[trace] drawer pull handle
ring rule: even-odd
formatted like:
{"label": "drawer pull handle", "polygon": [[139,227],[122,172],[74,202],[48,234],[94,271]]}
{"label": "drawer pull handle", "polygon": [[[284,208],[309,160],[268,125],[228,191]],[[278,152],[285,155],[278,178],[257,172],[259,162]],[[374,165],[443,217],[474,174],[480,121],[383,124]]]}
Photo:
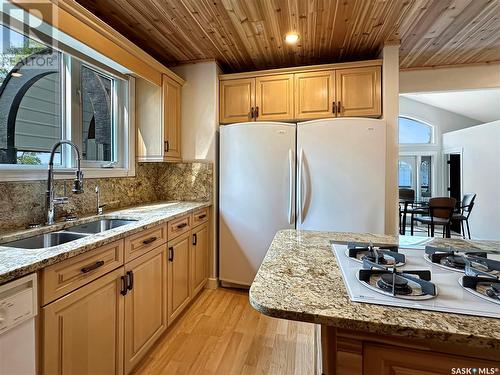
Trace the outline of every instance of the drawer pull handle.
{"label": "drawer pull handle", "polygon": [[131,290],[133,289],[133,285],[134,281],[133,271],[129,271],[126,273],[127,277],[127,290]]}
{"label": "drawer pull handle", "polygon": [[203,219],[208,215],[204,214],[202,214],[198,216],[199,221],[200,220]]}
{"label": "drawer pull handle", "polygon": [[152,243],[157,240],[157,237],[155,236],[153,237],[152,237],[142,241],[143,244],[146,245]]}
{"label": "drawer pull handle", "polygon": [[173,247],[169,247],[168,260],[171,262],[173,262],[174,258],[174,249]]}
{"label": "drawer pull handle", "polygon": [[121,276],[121,280],[122,286],[120,293],[124,296],[127,294],[128,288],[127,290],[127,285],[126,276]]}
{"label": "drawer pull handle", "polygon": [[104,265],[106,263],[102,260],[100,260],[91,265],[81,268],[81,272],[85,274],[94,270]]}
{"label": "drawer pull handle", "polygon": [[181,229],[187,226],[188,224],[184,222],[185,223],[178,224],[177,227],[176,225],[177,229]]}

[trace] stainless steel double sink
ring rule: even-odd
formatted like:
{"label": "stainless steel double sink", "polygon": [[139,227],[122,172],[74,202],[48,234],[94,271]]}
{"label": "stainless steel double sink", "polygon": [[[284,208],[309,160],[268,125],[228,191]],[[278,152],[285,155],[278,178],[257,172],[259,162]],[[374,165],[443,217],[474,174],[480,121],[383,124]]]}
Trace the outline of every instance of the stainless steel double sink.
{"label": "stainless steel double sink", "polygon": [[138,221],[133,219],[100,219],[93,221],[73,226],[60,231],[56,231],[38,235],[19,240],[14,241],[1,244],[0,246],[27,249],[43,249],[63,244],[83,238],[92,234],[102,233],[102,232],[123,226]]}

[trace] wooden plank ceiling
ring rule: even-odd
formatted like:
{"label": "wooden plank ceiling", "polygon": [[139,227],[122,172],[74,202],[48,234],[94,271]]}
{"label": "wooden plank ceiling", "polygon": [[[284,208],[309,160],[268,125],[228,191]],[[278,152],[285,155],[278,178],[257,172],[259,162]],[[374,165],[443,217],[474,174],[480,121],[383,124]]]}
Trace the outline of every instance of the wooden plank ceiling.
{"label": "wooden plank ceiling", "polygon": [[[500,0],[76,0],[166,65],[216,58],[225,72],[233,72],[373,58],[378,57],[384,42],[401,42],[400,67],[405,68],[481,63],[500,61]],[[291,30],[297,31],[301,38],[295,46],[286,45],[284,35]]]}

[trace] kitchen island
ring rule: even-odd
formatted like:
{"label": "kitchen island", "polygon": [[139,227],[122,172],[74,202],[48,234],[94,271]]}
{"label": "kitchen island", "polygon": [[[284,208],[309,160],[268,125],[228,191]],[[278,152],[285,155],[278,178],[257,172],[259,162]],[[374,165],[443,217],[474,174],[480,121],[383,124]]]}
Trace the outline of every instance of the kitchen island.
{"label": "kitchen island", "polygon": [[[428,373],[451,374],[453,368],[500,368],[500,319],[463,315],[353,302],[349,298],[341,273],[331,247],[331,242],[372,242],[376,244],[398,245],[398,237],[368,234],[284,230],[277,233],[251,287],[249,296],[251,305],[263,314],[273,317],[315,323],[321,326],[321,332],[317,340],[321,347],[321,365],[323,374],[424,374]],[[434,239],[430,244],[438,246],[449,246],[487,250],[500,249],[500,242],[490,241],[467,241],[459,239]]]}

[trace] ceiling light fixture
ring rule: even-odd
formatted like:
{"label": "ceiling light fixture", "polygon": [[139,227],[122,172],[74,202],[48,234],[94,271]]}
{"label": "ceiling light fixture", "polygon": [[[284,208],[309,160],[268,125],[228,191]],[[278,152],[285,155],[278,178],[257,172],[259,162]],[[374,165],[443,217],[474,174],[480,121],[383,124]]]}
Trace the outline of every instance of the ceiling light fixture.
{"label": "ceiling light fixture", "polygon": [[291,33],[286,34],[285,39],[286,43],[290,44],[294,44],[298,41],[299,37],[299,35],[298,34],[294,32],[289,32]]}

